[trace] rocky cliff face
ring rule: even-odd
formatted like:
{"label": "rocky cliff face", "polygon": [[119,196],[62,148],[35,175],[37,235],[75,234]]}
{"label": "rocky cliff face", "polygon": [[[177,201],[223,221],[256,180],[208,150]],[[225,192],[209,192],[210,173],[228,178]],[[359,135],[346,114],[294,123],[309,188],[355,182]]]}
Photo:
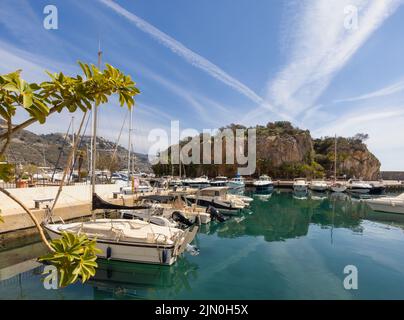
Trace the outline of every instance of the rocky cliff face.
{"label": "rocky cliff face", "polygon": [[257,158],[260,160],[269,161],[273,167],[280,167],[285,163],[296,163],[309,161],[310,158],[313,152],[313,143],[310,135],[306,132],[300,132],[293,135],[289,134],[280,134],[265,136],[260,134],[257,139]]}
{"label": "rocky cliff face", "polygon": [[365,151],[353,151],[350,156],[337,166],[340,172],[347,172],[352,176],[363,178],[367,180],[374,180],[380,178],[380,161],[372,154],[367,150]]}
{"label": "rocky cliff face", "polygon": [[[314,140],[308,130],[302,130],[293,126],[288,122],[269,123],[265,126],[256,126],[257,140],[257,152],[256,175],[267,174],[275,178],[294,178],[300,176],[309,178],[322,177],[331,177],[334,173],[334,153],[335,139],[328,137]],[[362,139],[357,137],[345,138],[340,137],[338,141],[338,159],[337,176],[355,177],[369,180],[378,178],[380,173],[380,162],[367,148]],[[231,176],[237,173],[237,165],[196,165],[192,164],[185,167],[187,176],[198,176],[205,173],[210,176],[221,175]],[[178,166],[164,165],[155,165],[154,169],[157,174],[178,174]],[[233,124],[225,128],[235,129],[244,127]]]}
{"label": "rocky cliff face", "polygon": [[[348,138],[339,137],[337,140],[337,176],[346,175],[350,177],[362,178],[368,180],[372,180],[380,178],[380,171],[381,163],[368,149],[366,145],[359,139],[354,137]],[[335,148],[335,139],[333,138],[327,137],[322,139],[318,139],[314,141],[314,147],[316,155],[316,159],[323,167],[328,175],[332,175],[334,170]]]}

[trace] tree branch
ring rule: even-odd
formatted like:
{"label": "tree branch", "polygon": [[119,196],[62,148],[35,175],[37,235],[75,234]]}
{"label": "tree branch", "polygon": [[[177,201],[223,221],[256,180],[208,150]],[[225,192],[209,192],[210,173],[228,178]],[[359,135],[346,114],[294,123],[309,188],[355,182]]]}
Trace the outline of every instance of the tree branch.
{"label": "tree branch", "polygon": [[48,249],[52,252],[54,252],[54,250],[50,245],[39,222],[33,213],[20,201],[16,198],[10,193],[7,190],[0,187],[0,191],[17,203],[30,217],[34,223],[39,233],[42,240]]}

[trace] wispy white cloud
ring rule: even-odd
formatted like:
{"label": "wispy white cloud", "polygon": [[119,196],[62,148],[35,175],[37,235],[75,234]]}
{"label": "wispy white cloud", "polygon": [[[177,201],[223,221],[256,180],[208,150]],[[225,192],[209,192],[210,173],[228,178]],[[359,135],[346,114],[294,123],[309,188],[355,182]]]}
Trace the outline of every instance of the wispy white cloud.
{"label": "wispy white cloud", "polygon": [[353,108],[354,111],[348,112],[334,118],[334,120],[326,123],[322,126],[312,131],[313,137],[330,136],[337,134],[343,136],[352,136],[359,132],[363,132],[369,134],[370,138],[366,142],[369,148],[381,161],[383,170],[402,170],[402,160],[404,156],[404,142],[401,138],[404,125],[404,109],[401,103],[394,105],[381,105],[379,104],[368,107]]}
{"label": "wispy white cloud", "polygon": [[383,88],[372,92],[357,96],[343,99],[336,100],[334,101],[335,103],[346,102],[352,102],[370,99],[388,96],[391,95],[404,91],[404,80],[391,85],[387,86]]}
{"label": "wispy white cloud", "polygon": [[[401,0],[374,1],[370,0],[336,0],[324,1],[300,1],[297,6],[299,13],[295,21],[289,21],[285,34],[288,40],[292,43],[288,49],[289,55],[287,64],[268,85],[267,97],[276,107],[282,108],[295,115],[313,106],[335,76],[339,72],[366,41],[401,4]],[[347,17],[344,12],[344,8],[352,5],[358,8],[359,18],[359,27],[354,30],[347,30],[344,26],[344,22]]]}
{"label": "wispy white cloud", "polygon": [[264,102],[262,98],[247,86],[228,74],[219,67],[205,58],[191,50],[181,43],[134,14],[130,12],[118,4],[111,0],[99,0],[104,4],[115,11],[117,13],[136,25],[137,28],[148,34],[155,39],[168,48],[174,53],[180,56],[193,65],[199,68],[220,81],[236,90],[254,102],[260,104]]}

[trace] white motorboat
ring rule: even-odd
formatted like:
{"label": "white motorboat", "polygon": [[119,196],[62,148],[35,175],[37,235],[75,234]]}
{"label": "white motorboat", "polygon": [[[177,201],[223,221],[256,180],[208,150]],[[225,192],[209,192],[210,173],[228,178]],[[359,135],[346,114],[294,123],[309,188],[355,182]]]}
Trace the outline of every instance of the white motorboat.
{"label": "white motorboat", "polygon": [[210,185],[214,187],[220,187],[227,186],[228,178],[224,176],[219,176],[215,178],[216,179],[210,181]]}
{"label": "white motorboat", "polygon": [[200,189],[205,188],[210,186],[210,182],[206,176],[202,176],[202,177],[191,179],[186,179],[182,181],[182,183],[184,186],[188,186],[192,188],[196,188]]}
{"label": "white motorboat", "polygon": [[358,179],[350,179],[348,182],[347,186],[347,190],[350,192],[360,194],[365,194],[369,193],[372,188],[373,187],[369,184],[362,181]]}
{"label": "white motorboat", "polygon": [[180,179],[174,178],[172,178],[168,180],[168,186],[171,187],[175,187],[182,186],[182,180]]}
{"label": "white motorboat", "polygon": [[154,189],[153,188],[148,181],[139,179],[136,176],[135,178],[134,176],[132,185],[124,187],[121,187],[121,193],[126,194],[141,193],[150,192]]}
{"label": "white motorboat", "polygon": [[59,238],[63,232],[68,232],[78,234],[85,234],[91,239],[96,239],[97,244],[97,248],[101,249],[100,258],[123,261],[168,265],[172,265],[185,250],[187,246],[194,238],[198,228],[197,227],[187,230],[183,230],[171,227],[161,226],[140,220],[114,219],[98,219],[94,221],[82,222],[45,224],[44,228],[52,239]]}
{"label": "white motorboat", "polygon": [[237,176],[233,178],[229,181],[228,180],[227,186],[231,189],[241,189],[245,187],[245,181],[243,177],[239,175],[237,175]]}
{"label": "white motorboat", "polygon": [[272,190],[274,186],[272,181],[270,177],[266,175],[261,175],[258,180],[254,181],[254,183],[253,184],[256,190],[256,191],[260,192]]}
{"label": "white motorboat", "polygon": [[241,201],[247,206],[249,206],[252,201],[254,200],[253,198],[238,194],[232,194],[228,193],[227,196],[229,199],[233,199]]}
{"label": "white motorboat", "polygon": [[229,188],[225,187],[210,187],[208,188],[202,189],[194,194],[186,196],[186,199],[192,203],[197,204],[195,205],[204,207],[208,208],[211,207],[215,208],[224,214],[237,214],[240,210],[245,208],[247,205],[245,202],[235,197],[229,197],[228,192]]}
{"label": "white motorboat", "polygon": [[404,214],[404,193],[400,195],[395,197],[385,197],[373,199],[368,199],[364,200],[365,202],[372,210],[391,213]]}
{"label": "white motorboat", "polygon": [[336,182],[334,182],[330,187],[330,189],[332,192],[341,193],[345,192],[347,189],[346,185],[342,183]]}
{"label": "white motorboat", "polygon": [[323,180],[314,180],[310,182],[309,188],[312,190],[318,192],[325,192],[328,188],[328,187],[327,183]]}
{"label": "white motorboat", "polygon": [[303,192],[307,192],[308,188],[308,184],[306,180],[307,179],[301,178],[296,178],[295,180],[294,178],[293,189],[293,190],[300,193]]}

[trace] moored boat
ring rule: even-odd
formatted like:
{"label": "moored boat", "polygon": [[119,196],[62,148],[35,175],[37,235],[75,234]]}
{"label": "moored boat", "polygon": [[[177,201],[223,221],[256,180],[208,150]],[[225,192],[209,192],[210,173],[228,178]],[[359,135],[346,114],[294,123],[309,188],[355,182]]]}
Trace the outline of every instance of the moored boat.
{"label": "moored boat", "polygon": [[210,185],[216,187],[222,187],[227,186],[228,178],[224,176],[217,176],[216,178],[210,181]]}
{"label": "moored boat", "polygon": [[293,190],[300,193],[301,192],[307,192],[308,188],[308,184],[306,180],[307,179],[301,178],[296,178],[295,180],[294,178],[293,189]]}
{"label": "moored boat", "polygon": [[231,189],[243,189],[245,186],[245,182],[243,177],[239,175],[236,175],[236,176],[229,181],[228,180],[227,186]]}
{"label": "moored boat", "polygon": [[391,213],[404,214],[404,193],[400,195],[395,197],[385,197],[374,199],[366,199],[365,202],[372,210]]}
{"label": "moored boat", "polygon": [[114,219],[98,219],[94,221],[82,222],[45,224],[44,228],[52,239],[61,237],[62,232],[69,232],[77,234],[85,234],[91,239],[95,239],[101,252],[97,257],[114,260],[167,265],[171,265],[176,262],[177,258],[185,251],[186,247],[195,237],[198,227],[196,226],[189,230],[185,230],[157,225],[140,220]]}
{"label": "moored boat", "polygon": [[328,188],[328,187],[327,183],[323,180],[314,180],[310,182],[309,188],[312,190],[318,192],[325,192]]}
{"label": "moored boat", "polygon": [[357,179],[350,179],[348,182],[347,186],[347,190],[352,193],[363,194],[368,194],[372,188],[373,187],[369,184],[364,182],[364,181]]}
{"label": "moored boat", "polygon": [[199,190],[195,194],[187,195],[185,198],[192,203],[207,208],[211,207],[215,208],[224,214],[237,214],[240,210],[245,208],[248,205],[244,202],[234,197],[229,197],[227,192],[229,188],[225,187],[211,187]]}
{"label": "moored boat", "polygon": [[261,175],[258,180],[254,181],[253,186],[254,186],[256,191],[259,192],[263,192],[267,191],[272,190],[274,186],[272,181],[270,177],[266,175]]}

